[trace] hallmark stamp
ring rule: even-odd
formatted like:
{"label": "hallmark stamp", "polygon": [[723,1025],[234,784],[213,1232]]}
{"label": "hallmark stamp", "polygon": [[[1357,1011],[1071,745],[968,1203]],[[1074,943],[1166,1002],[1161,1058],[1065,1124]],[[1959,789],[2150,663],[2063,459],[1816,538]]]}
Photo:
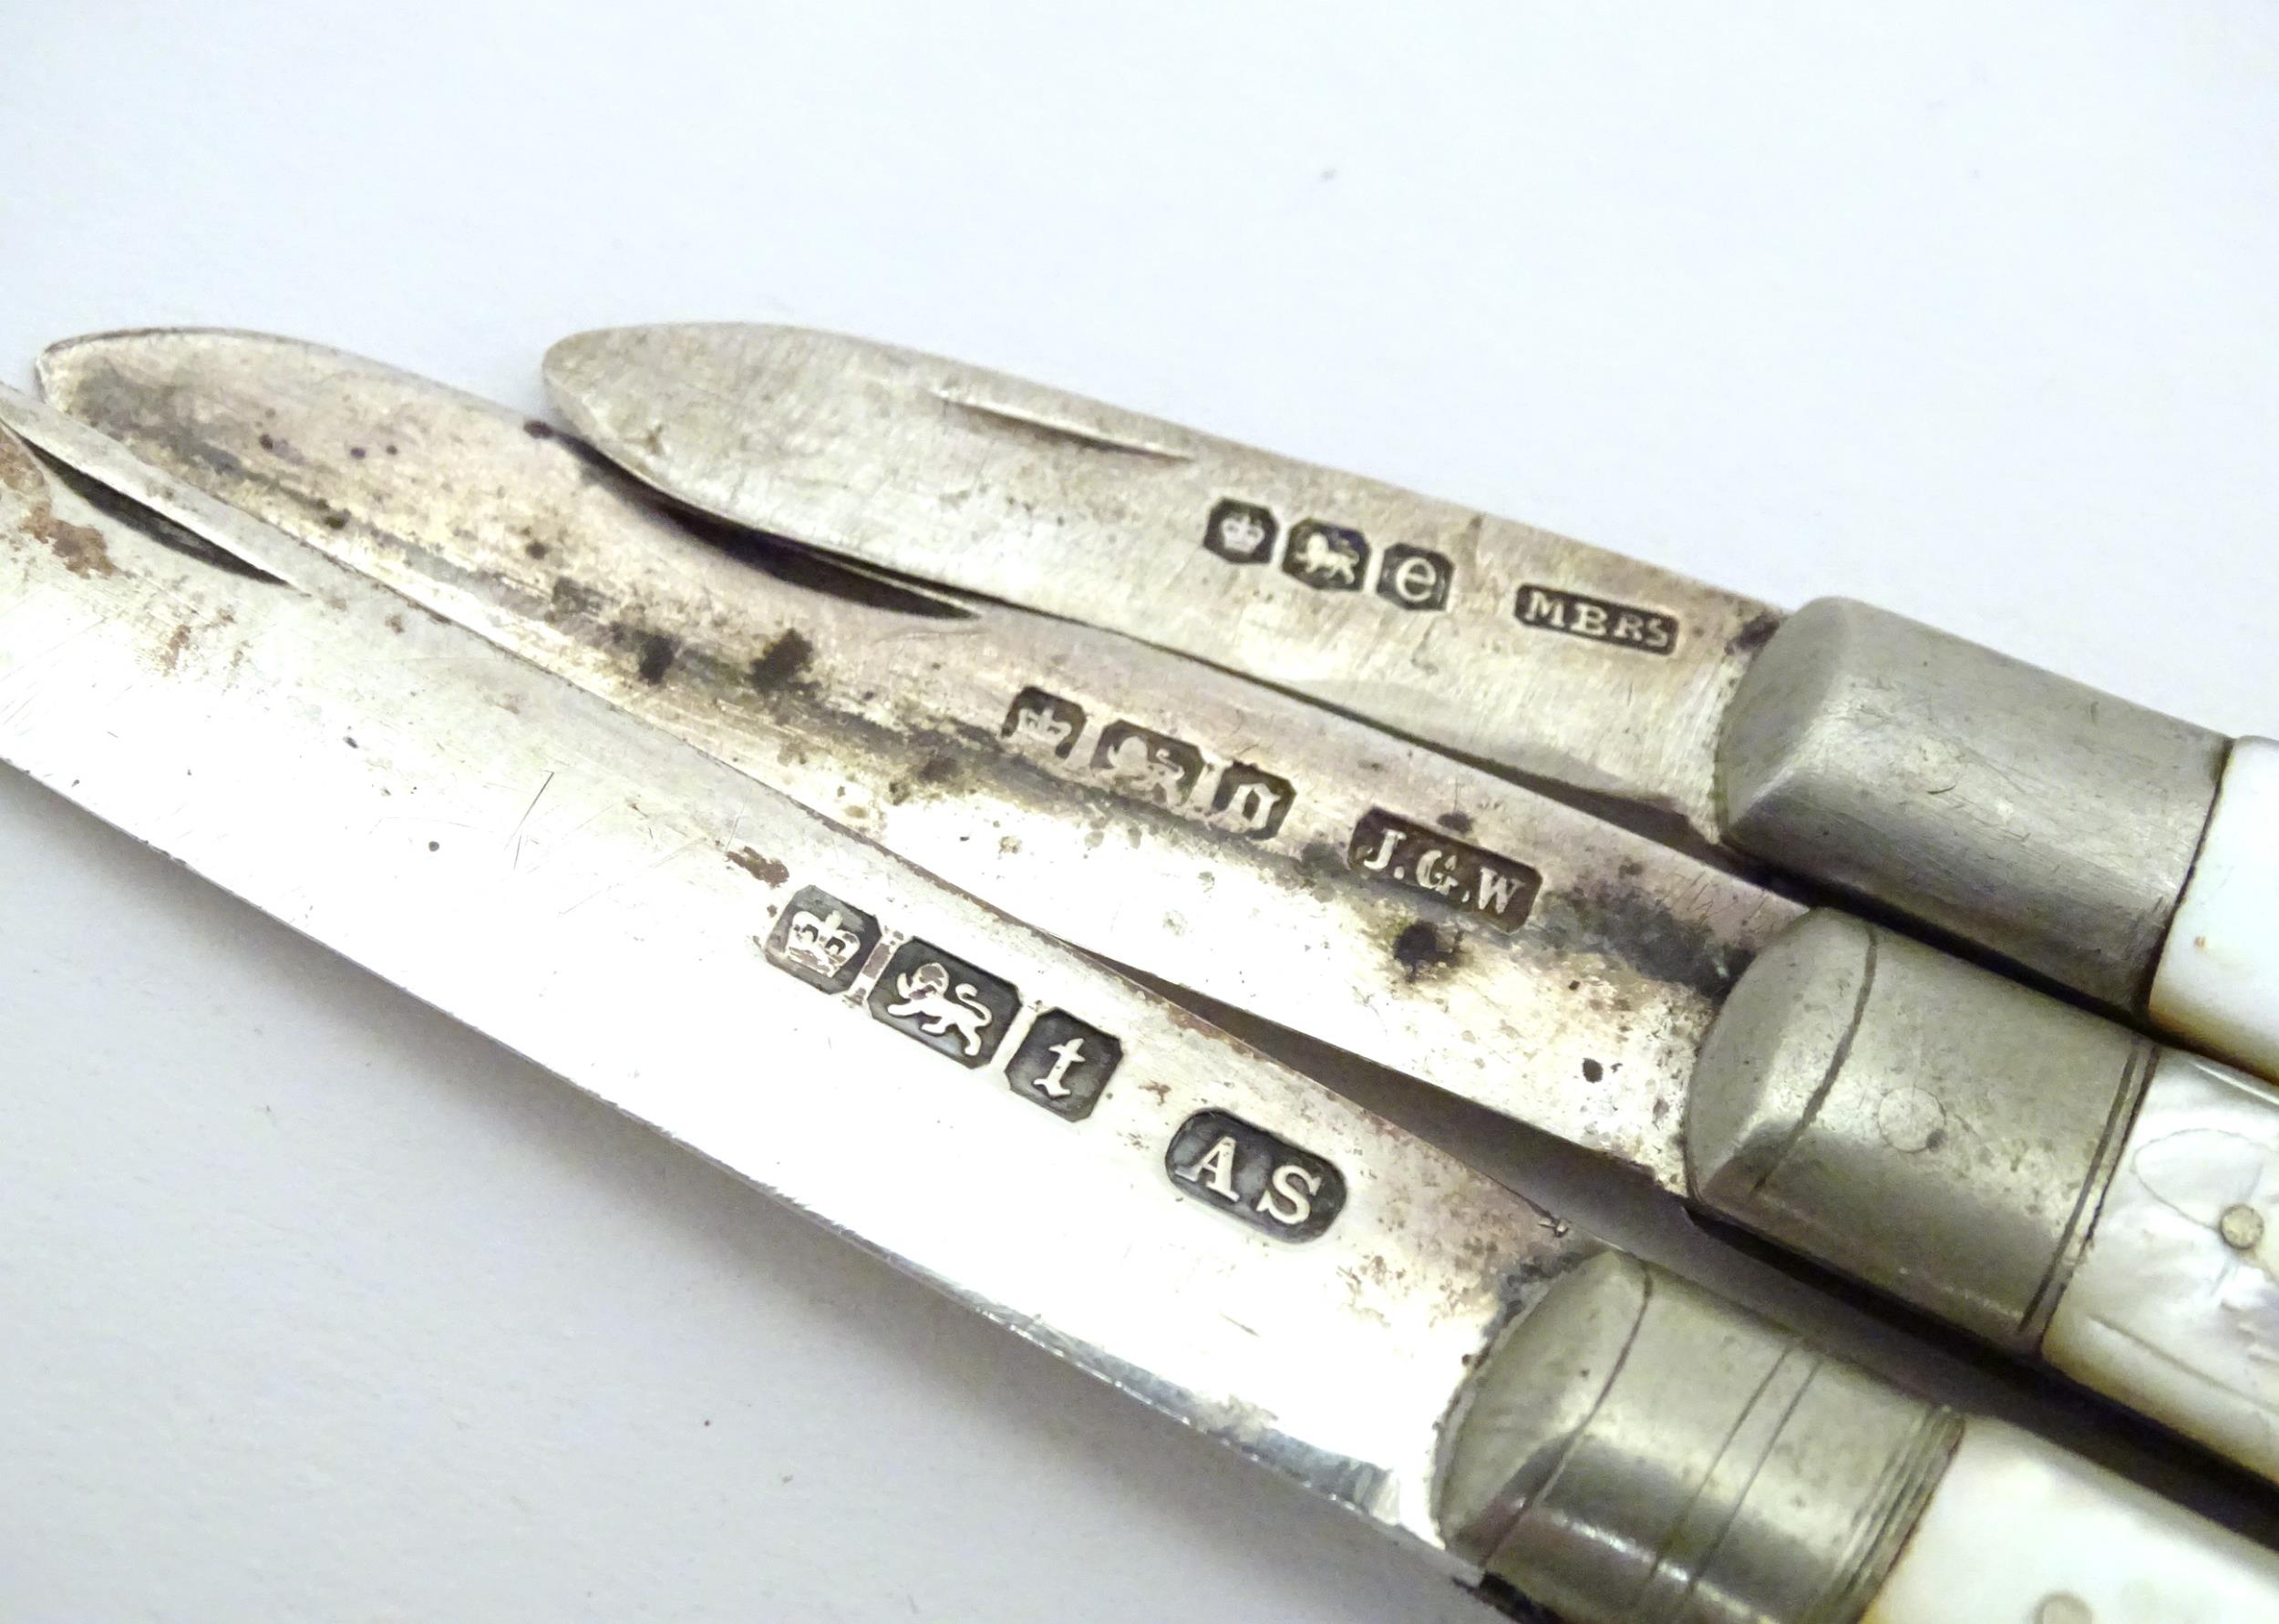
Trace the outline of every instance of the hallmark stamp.
{"label": "hallmark stamp", "polygon": [[1450,559],[1437,551],[1395,543],[1384,550],[1376,589],[1379,596],[1410,611],[1438,611],[1447,607],[1454,570]]}
{"label": "hallmark stamp", "polygon": [[1203,764],[1201,752],[1188,743],[1120,719],[1102,728],[1091,766],[1120,791],[1169,807],[1185,801],[1200,777]]}
{"label": "hallmark stamp", "polygon": [[1452,838],[1441,831],[1410,822],[1381,809],[1370,809],[1356,823],[1348,848],[1348,862],[1356,871],[1384,879],[1466,910],[1501,931],[1514,931],[1524,922],[1541,889],[1542,876],[1532,867]]}
{"label": "hallmark stamp", "polygon": [[[1290,527],[1280,566],[1283,572],[1314,590],[1358,593],[1370,580],[1371,547],[1360,529],[1308,518]],[[1375,573],[1374,592],[1402,610],[1429,612],[1445,611],[1453,593],[1454,561],[1445,553],[1404,543],[1386,545]],[[1231,564],[1261,564],[1272,558],[1280,526],[1274,515],[1262,505],[1226,497],[1212,506],[1206,520],[1203,548]]]}
{"label": "hallmark stamp", "polygon": [[1016,694],[1000,730],[1001,735],[1017,745],[1045,749],[1064,759],[1070,755],[1086,724],[1086,714],[1080,705],[1032,685]]}
{"label": "hallmark stamp", "polygon": [[1369,546],[1360,531],[1308,519],[1292,527],[1282,567],[1284,572],[1320,591],[1358,591],[1369,558]]}
{"label": "hallmark stamp", "polygon": [[1220,772],[1206,810],[1189,807],[1207,767],[1202,751],[1185,741],[1119,718],[1104,725],[1088,757],[1078,755],[1075,749],[1088,722],[1080,704],[1031,685],[1016,694],[1000,730],[1000,737],[1067,763],[1074,773],[1088,772],[1118,793],[1189,813],[1253,839],[1270,839],[1279,831],[1296,797],[1289,780],[1245,762],[1232,762]]}
{"label": "hallmark stamp", "polygon": [[1212,814],[1250,838],[1263,840],[1276,835],[1294,799],[1294,789],[1288,780],[1244,763],[1231,763],[1220,775],[1211,803]]}
{"label": "hallmark stamp", "polygon": [[1233,564],[1263,563],[1270,556],[1280,528],[1273,514],[1264,507],[1227,498],[1215,504],[1208,518],[1203,545],[1207,550]]}
{"label": "hallmark stamp", "polygon": [[1122,1050],[1117,1039],[1057,1008],[1038,1016],[1005,1066],[1008,1084],[1015,1093],[1070,1121],[1081,1120],[1091,1113],[1120,1062]]}
{"label": "hallmark stamp", "polygon": [[799,890],[784,909],[763,951],[768,961],[806,983],[829,992],[843,992],[851,985],[881,936],[877,919],[811,886]]}
{"label": "hallmark stamp", "polygon": [[1665,613],[1544,586],[1524,584],[1517,590],[1513,613],[1523,626],[1554,631],[1577,637],[1655,654],[1670,654],[1676,647],[1679,629],[1677,620]]}
{"label": "hallmark stamp", "polygon": [[1015,987],[918,939],[905,941],[891,958],[870,993],[869,1005],[874,1018],[970,1068],[985,1064],[995,1052],[1019,1006]]}
{"label": "hallmark stamp", "polygon": [[1165,1167],[1175,1187],[1282,1240],[1304,1241],[1323,1234],[1341,1210],[1346,1196],[1344,1177],[1326,1160],[1223,1111],[1207,1110],[1190,1117],[1178,1130],[1166,1152]]}

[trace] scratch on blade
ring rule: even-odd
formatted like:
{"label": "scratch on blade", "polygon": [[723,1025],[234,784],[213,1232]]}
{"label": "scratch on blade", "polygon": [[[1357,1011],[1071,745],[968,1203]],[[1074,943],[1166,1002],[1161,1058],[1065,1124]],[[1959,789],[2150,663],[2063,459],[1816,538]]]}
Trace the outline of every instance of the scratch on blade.
{"label": "scratch on blade", "polygon": [[1006,404],[939,388],[931,393],[945,405],[989,421],[1047,438],[1069,441],[1089,448],[1175,462],[1191,461],[1191,453],[1145,440],[1109,434],[1102,427],[1089,427]]}

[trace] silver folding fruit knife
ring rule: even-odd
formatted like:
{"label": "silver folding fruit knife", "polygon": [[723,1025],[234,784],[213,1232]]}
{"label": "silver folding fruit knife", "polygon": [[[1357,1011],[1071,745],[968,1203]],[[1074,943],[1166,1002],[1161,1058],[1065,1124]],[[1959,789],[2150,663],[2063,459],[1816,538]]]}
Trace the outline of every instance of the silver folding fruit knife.
{"label": "silver folding fruit knife", "polygon": [[[861,1242],[1017,1332],[1313,1487],[1491,1586],[1580,1620],[1961,1624],[2086,1619],[2184,1624],[2275,1616],[2279,1559],[2017,1431],[1930,1406],[1570,1229],[1435,1150],[624,708],[128,456],[117,444],[13,395],[1,403],[0,756],[99,817]],[[425,456],[410,413],[340,449],[355,460]],[[1082,1224],[1038,1225],[1037,1211],[1082,1212]],[[973,1177],[975,1166],[1018,1167],[1019,1178]]]}
{"label": "silver folding fruit knife", "polygon": [[1696,832],[1923,920],[2271,1077],[2279,1067],[2279,744],[2226,739],[1857,602],[1825,600],[1790,614],[1537,529],[1252,449],[977,368],[830,334],[758,326],[686,325],[597,332],[562,342],[549,357],[549,382],[571,423],[611,457],[697,509],[897,570],[1148,639],[1469,755],[1684,820]]}
{"label": "silver folding fruit knife", "polygon": [[[161,467],[668,735],[1061,939],[1379,1062],[1645,1171],[1664,1186],[2171,1424],[2269,1477],[2279,1476],[2279,1114],[2263,1086],[1886,930],[1797,903],[1481,771],[1195,662],[1015,610],[912,591],[673,519],[587,449],[541,425],[380,365],[291,341],[226,333],[141,333],[61,344],[41,365],[53,401]],[[1038,1084],[1056,1113],[1080,1119],[1089,1101],[1073,1059]],[[779,880],[774,858],[760,847],[727,854],[764,884]]]}

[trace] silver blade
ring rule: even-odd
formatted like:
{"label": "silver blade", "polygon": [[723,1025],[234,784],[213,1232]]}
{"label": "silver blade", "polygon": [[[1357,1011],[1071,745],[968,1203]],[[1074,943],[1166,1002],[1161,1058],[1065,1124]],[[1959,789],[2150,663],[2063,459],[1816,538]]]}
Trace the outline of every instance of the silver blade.
{"label": "silver blade", "polygon": [[557,344],[546,361],[549,387],[578,432],[647,481],[705,511],[913,575],[1134,635],[1301,693],[1404,734],[1559,782],[1680,815],[1714,840],[1713,757],[1717,724],[1748,657],[1779,624],[1772,609],[1569,539],[1346,474],[1305,465],[982,369],[836,335],[763,325],[692,324],[591,332]]}
{"label": "silver blade", "polygon": [[[58,345],[41,365],[52,399],[165,467],[1026,920],[1075,942],[1436,1084],[1682,1185],[1681,1098],[1696,1047],[1730,977],[1795,909],[1751,886],[1478,771],[1191,662],[1036,616],[977,605],[958,615],[805,587],[723,554],[578,448],[509,413],[391,369],[291,341],[227,334],[134,334]],[[1274,797],[1263,824],[1243,818],[1245,787]],[[1499,889],[1525,870],[1541,876],[1533,898]]]}
{"label": "silver blade", "polygon": [[[1049,1348],[1378,1520],[1436,1544],[1428,1495],[1438,1425],[1492,1326],[1583,1246],[1521,1200],[1314,1084],[595,699],[145,468],[87,430],[0,393],[0,416],[108,490],[94,507],[0,432],[0,757],[211,879]],[[161,524],[121,521],[114,491],[150,504],[276,580],[231,571],[185,551]],[[1045,1075],[1100,1092],[1080,1117],[1056,1109]],[[1056,1074],[1071,1037],[1095,1047]]]}

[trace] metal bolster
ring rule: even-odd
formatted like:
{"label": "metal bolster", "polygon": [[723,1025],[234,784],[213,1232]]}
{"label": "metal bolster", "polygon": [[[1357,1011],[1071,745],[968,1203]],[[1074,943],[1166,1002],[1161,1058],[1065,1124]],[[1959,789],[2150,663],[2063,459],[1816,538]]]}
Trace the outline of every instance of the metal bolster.
{"label": "metal bolster", "polygon": [[1720,833],[1735,846],[1975,941],[2116,1009],[2139,1010],[2212,806],[2229,741],[2218,735],[1863,603],[1821,599],[1793,613],[1753,660],[1726,715],[1716,757]]}
{"label": "metal bolster", "polygon": [[1742,976],[1706,1039],[1689,1084],[1686,1126],[1688,1184],[1707,1208],[2019,1353],[2033,1352],[2081,1251],[2159,1049],[2138,1034],[1898,934],[1825,910],[1807,915],[1782,931]]}
{"label": "metal bolster", "polygon": [[1436,1509],[1451,1550],[1574,1624],[1853,1624],[1884,1578],[1959,1439],[1962,1418],[1801,1344],[1790,1334],[1633,1258],[1607,1251],[1564,1277],[1497,1340],[1471,1380],[1445,1434]]}

